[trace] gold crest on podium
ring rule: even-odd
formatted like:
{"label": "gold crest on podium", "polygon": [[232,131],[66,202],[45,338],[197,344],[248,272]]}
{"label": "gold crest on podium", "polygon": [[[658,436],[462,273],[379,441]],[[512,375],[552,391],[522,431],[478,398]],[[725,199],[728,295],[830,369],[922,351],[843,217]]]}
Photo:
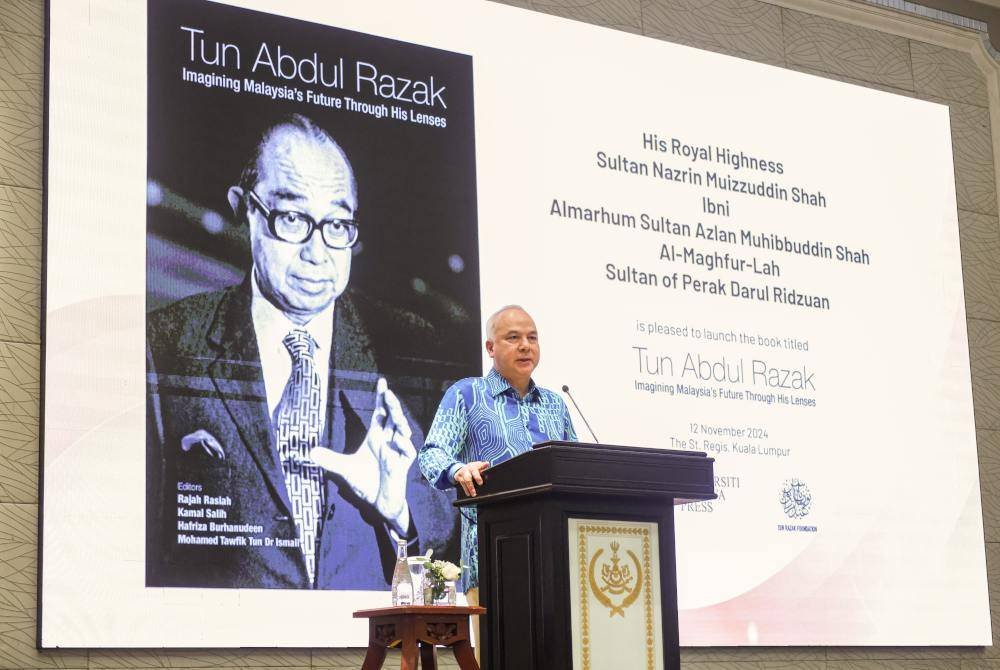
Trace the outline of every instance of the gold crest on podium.
{"label": "gold crest on podium", "polygon": [[[590,561],[588,573],[590,588],[598,602],[610,610],[609,617],[618,614],[624,618],[626,609],[632,606],[639,597],[642,587],[642,569],[638,558],[632,550],[626,550],[634,569],[629,565],[622,566],[619,554],[620,544],[617,540],[610,543],[611,552],[610,563],[604,562],[600,568],[600,584],[598,584],[595,574],[599,559],[604,552],[603,548],[596,549]],[[613,602],[613,598],[624,596],[617,605]]]}

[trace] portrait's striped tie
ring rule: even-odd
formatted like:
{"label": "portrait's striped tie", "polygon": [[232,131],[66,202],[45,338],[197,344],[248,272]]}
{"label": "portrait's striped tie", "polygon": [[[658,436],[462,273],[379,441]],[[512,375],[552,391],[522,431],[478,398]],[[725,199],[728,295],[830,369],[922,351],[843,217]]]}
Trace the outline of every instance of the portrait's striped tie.
{"label": "portrait's striped tie", "polygon": [[316,547],[323,509],[323,471],[309,459],[310,450],[318,445],[322,426],[321,387],[315,360],[315,340],[303,330],[293,330],[282,340],[292,359],[292,370],[276,412],[277,446],[288,493],[311,584],[316,580]]}

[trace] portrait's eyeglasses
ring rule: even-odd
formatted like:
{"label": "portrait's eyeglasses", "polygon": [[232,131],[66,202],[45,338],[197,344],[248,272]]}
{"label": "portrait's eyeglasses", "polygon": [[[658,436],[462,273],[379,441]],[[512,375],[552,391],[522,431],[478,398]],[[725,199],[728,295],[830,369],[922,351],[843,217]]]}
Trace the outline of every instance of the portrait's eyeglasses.
{"label": "portrait's eyeglasses", "polygon": [[346,249],[354,246],[357,241],[359,233],[356,221],[347,219],[327,219],[318,223],[310,216],[302,212],[273,209],[268,208],[254,191],[246,192],[249,198],[267,219],[269,231],[280,240],[291,243],[304,244],[311,238],[315,230],[319,229],[323,241],[328,247],[336,249]]}

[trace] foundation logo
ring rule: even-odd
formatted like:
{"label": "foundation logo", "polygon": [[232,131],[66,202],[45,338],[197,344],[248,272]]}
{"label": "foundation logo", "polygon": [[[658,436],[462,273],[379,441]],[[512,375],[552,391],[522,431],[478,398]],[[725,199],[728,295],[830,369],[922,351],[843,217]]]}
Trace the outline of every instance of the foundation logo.
{"label": "foundation logo", "polygon": [[812,498],[808,485],[796,478],[785,480],[780,496],[780,502],[787,517],[794,519],[800,519],[806,517],[811,510]]}

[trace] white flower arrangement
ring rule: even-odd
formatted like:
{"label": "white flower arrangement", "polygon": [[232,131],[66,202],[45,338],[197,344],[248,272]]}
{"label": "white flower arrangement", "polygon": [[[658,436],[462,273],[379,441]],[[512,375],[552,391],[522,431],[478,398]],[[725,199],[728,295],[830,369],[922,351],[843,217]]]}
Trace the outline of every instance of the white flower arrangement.
{"label": "white flower arrangement", "polygon": [[431,587],[433,599],[437,600],[444,594],[447,582],[456,581],[461,577],[462,571],[468,567],[464,565],[458,566],[449,561],[441,560],[431,560],[432,550],[428,550],[422,560],[425,565],[425,579]]}
{"label": "white flower arrangement", "polygon": [[445,580],[450,581],[454,581],[460,578],[462,573],[460,568],[451,562],[445,561],[437,560],[433,562],[436,569],[439,570]]}

